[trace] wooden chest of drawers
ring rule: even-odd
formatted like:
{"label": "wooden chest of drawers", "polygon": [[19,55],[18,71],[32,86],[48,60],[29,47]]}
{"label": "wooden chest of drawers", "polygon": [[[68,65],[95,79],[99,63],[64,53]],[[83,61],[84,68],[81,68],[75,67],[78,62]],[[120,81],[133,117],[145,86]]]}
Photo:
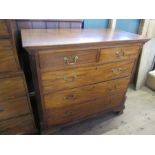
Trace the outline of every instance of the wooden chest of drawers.
{"label": "wooden chest of drawers", "polygon": [[23,46],[28,52],[30,57],[31,67],[33,74],[33,79],[38,101],[38,108],[40,116],[40,124],[43,133],[47,133],[53,129],[70,123],[82,119],[92,116],[98,113],[111,111],[118,112],[122,112],[124,108],[125,94],[127,90],[136,60],[140,54],[141,46],[148,40],[141,36],[121,31],[107,30],[93,30],[89,29],[79,30],[78,29],[72,30],[67,30],[63,29],[57,30],[26,30],[22,29],[22,40]]}
{"label": "wooden chest of drawers", "polygon": [[7,20],[0,20],[0,134],[33,134],[37,131],[35,125],[31,108],[31,106],[28,93],[25,79],[24,74],[20,67],[13,38],[12,26],[12,22]]}

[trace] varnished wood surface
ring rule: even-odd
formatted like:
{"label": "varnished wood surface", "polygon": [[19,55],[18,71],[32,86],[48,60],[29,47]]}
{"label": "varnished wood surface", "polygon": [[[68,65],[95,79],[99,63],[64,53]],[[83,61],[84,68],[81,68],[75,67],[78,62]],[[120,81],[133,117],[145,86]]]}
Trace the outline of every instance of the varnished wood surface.
{"label": "varnished wood surface", "polygon": [[[97,61],[96,57],[97,58],[98,49],[93,49],[95,50],[78,50],[73,52],[73,51],[55,52],[52,50],[46,50],[42,52],[39,52],[39,64],[41,69],[44,70],[54,70],[58,69],[73,68],[77,66],[79,66],[89,64],[95,63]],[[74,60],[77,55],[78,58],[75,63],[74,63],[75,60]],[[68,60],[68,62],[64,60],[64,58],[65,56]],[[69,64],[72,63],[73,63],[75,64]],[[73,59],[73,60],[71,59],[72,57]]]}
{"label": "varnished wood surface", "polygon": [[14,56],[13,49],[2,49],[4,50],[0,50],[0,73],[7,72],[19,71],[18,70],[18,64]]}
{"label": "varnished wood surface", "polygon": [[35,88],[37,92],[38,104],[40,111],[41,122],[40,122],[42,130],[46,130],[51,127],[55,127],[78,120],[97,113],[105,111],[122,111],[124,108],[125,95],[136,60],[140,52],[141,47],[148,39],[138,35],[122,31],[107,29],[85,29],[83,30],[79,29],[69,30],[63,29],[47,30],[40,30],[38,29],[34,30],[30,29],[28,30],[24,29],[22,32],[22,38],[23,46],[30,55],[32,72],[34,73],[33,78],[35,84]]}
{"label": "varnished wood surface", "polygon": [[24,77],[24,73],[22,71],[20,67],[15,44],[15,39],[13,35],[14,31],[13,27],[12,22],[11,20],[0,20],[0,134],[26,134],[35,133],[36,131],[34,120],[32,113],[30,102],[27,90],[26,82]]}
{"label": "varnished wood surface", "polygon": [[47,120],[48,126],[52,126],[63,125],[66,123],[73,122],[83,118],[83,119],[88,117],[89,116],[105,111],[113,108],[118,107],[123,104],[123,99],[124,101],[123,94],[124,96],[123,92],[120,92],[120,94],[114,94],[110,96],[102,96],[102,98],[100,99],[98,98],[94,100],[90,100],[84,103],[72,105],[73,106],[66,107],[59,109],[49,109],[47,112]]}
{"label": "varnished wood surface", "polygon": [[16,77],[1,78],[0,81],[0,101],[2,102],[4,100],[13,99],[19,97],[25,96],[26,94],[24,83],[22,76],[14,76]]}
{"label": "varnished wood surface", "polygon": [[8,37],[9,35],[9,29],[7,23],[7,21],[5,20],[0,20],[0,38],[3,37]]}
{"label": "varnished wood surface", "polygon": [[0,106],[0,121],[16,117],[27,114],[29,114],[30,110],[29,108],[29,104],[28,101],[27,96],[23,96],[25,97],[17,97],[14,99],[5,100],[1,101]]}
{"label": "varnished wood surface", "polygon": [[79,87],[86,85],[97,83],[105,81],[119,78],[124,77],[130,76],[134,63],[134,61],[132,60],[130,61],[126,61],[113,63],[102,65],[95,66],[83,67],[71,69],[62,70],[49,72],[45,72],[41,73],[41,75],[43,91],[45,94],[51,92],[55,92],[61,90],[68,89],[72,88]]}
{"label": "varnished wood surface", "polygon": [[22,46],[25,47],[32,47],[51,46],[72,45],[81,44],[100,43],[105,43],[103,44],[110,43],[116,43],[120,42],[125,43],[140,42],[144,42],[148,39],[145,37],[131,33],[123,31],[108,29],[74,29],[70,30],[66,29],[59,29],[55,30],[47,29],[23,29],[21,30],[22,38]]}
{"label": "varnished wood surface", "polygon": [[3,135],[13,135],[18,134],[16,135],[29,134],[34,134],[36,133],[36,129],[34,123],[33,117],[30,113],[29,115],[25,115],[23,116],[10,119],[6,120],[0,122],[0,134]]}
{"label": "varnished wood surface", "polygon": [[118,94],[120,91],[123,95],[123,91],[125,93],[129,82],[129,78],[123,78],[121,79],[95,84],[90,85],[77,88],[71,89],[66,90],[53,93],[52,94],[44,95],[46,109],[57,108],[62,108],[71,105],[82,103],[84,104],[84,102],[91,100],[99,99],[103,97],[104,96],[110,96],[113,94]]}

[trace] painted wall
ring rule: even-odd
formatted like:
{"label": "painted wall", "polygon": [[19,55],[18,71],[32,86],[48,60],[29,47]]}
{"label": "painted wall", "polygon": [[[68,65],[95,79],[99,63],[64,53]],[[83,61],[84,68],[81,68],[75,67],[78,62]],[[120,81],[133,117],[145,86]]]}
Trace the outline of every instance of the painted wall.
{"label": "painted wall", "polygon": [[116,29],[118,29],[130,32],[134,33],[138,33],[138,31],[140,23],[140,19],[117,19],[116,25]]}
{"label": "painted wall", "polygon": [[107,28],[108,26],[109,20],[107,19],[85,19],[84,22],[84,28]]}
{"label": "painted wall", "polygon": [[[116,29],[118,29],[134,33],[138,33],[139,26],[140,22],[140,19],[117,19],[116,25]],[[108,28],[109,20],[107,19],[85,19],[84,22],[84,28]]]}

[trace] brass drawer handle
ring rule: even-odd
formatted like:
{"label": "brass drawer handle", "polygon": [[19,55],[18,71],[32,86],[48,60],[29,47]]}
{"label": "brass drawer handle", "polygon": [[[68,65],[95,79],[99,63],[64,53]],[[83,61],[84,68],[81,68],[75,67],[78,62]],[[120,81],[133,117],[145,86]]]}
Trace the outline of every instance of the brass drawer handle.
{"label": "brass drawer handle", "polygon": [[75,75],[68,77],[64,75],[64,80],[67,81],[71,82],[75,80],[77,77],[77,75]]}
{"label": "brass drawer handle", "polygon": [[125,56],[125,53],[122,49],[121,51],[118,51],[114,54],[119,58],[121,58]]}
{"label": "brass drawer handle", "polygon": [[72,65],[76,63],[78,59],[78,56],[72,56],[68,57],[64,57],[64,60],[65,64]]}
{"label": "brass drawer handle", "polygon": [[66,100],[75,99],[77,97],[75,95],[71,94],[72,95],[65,96],[64,99]]}
{"label": "brass drawer handle", "polygon": [[115,74],[120,74],[122,70],[122,68],[115,68],[117,69],[112,69],[112,72]]}

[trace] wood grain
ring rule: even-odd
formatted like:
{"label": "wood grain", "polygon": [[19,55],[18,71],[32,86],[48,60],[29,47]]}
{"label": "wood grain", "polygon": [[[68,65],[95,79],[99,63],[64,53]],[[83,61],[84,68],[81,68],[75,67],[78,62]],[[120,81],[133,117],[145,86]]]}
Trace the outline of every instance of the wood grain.
{"label": "wood grain", "polygon": [[14,56],[13,49],[2,49],[4,50],[0,50],[0,73],[7,72],[19,71],[18,70],[18,63],[17,63],[15,58]]}
{"label": "wood grain", "polygon": [[[97,54],[98,50],[96,49],[94,50],[87,50],[73,51],[55,52],[53,54],[53,51],[49,50],[43,52],[39,52],[39,64],[41,69],[44,70],[49,70],[47,69],[53,70],[69,68],[74,68],[74,67],[93,63],[97,61]],[[68,60],[69,61],[65,61],[64,58],[67,58]],[[77,61],[76,59],[75,61],[75,57],[78,57]]]}
{"label": "wood grain", "polygon": [[77,88],[71,89],[66,90],[57,92],[50,94],[44,95],[45,103],[45,107],[47,110],[51,108],[58,108],[58,107],[62,108],[69,105],[75,105],[73,104],[83,103],[90,100],[93,100],[101,98],[104,96],[110,96],[114,93],[116,94],[120,92],[125,92],[127,88],[129,82],[129,78],[123,78],[121,79],[115,80],[107,82],[97,83],[99,84],[94,84]]}
{"label": "wood grain", "polygon": [[71,69],[62,70],[49,72],[41,72],[42,85],[43,89],[43,93],[55,92],[56,91],[73,88],[76,87],[80,87],[86,85],[97,83],[105,81],[119,78],[124,77],[130,76],[134,64],[134,60],[130,61],[125,61],[107,64],[94,66],[87,67],[83,67]]}
{"label": "wood grain", "polygon": [[123,101],[123,97],[122,94],[116,94],[118,95],[108,96],[104,96],[100,99],[91,100],[84,103],[73,105],[69,107],[65,107],[60,109],[49,109],[47,112],[48,117],[47,120],[49,126],[55,126],[62,125],[68,123],[73,122],[86,117],[87,118],[88,116],[96,114],[107,110],[108,109],[113,107],[113,108],[121,105]]}
{"label": "wood grain", "polygon": [[115,44],[119,42],[124,43],[143,42],[147,41],[148,39],[142,36],[127,32],[123,31],[116,30],[110,29],[74,29],[70,30],[66,29],[54,29],[56,30],[48,29],[49,30],[41,29],[23,29],[21,30],[22,38],[22,43],[23,47],[32,47],[51,46],[57,46],[68,45],[66,46],[79,44],[82,46],[83,44],[92,45],[90,44],[101,43],[99,44],[104,43],[105,46],[106,44],[107,43],[113,43]]}
{"label": "wood grain", "polygon": [[27,96],[22,97],[9,100],[5,100],[0,102],[0,121],[11,118],[27,114],[29,114],[30,110],[29,108],[29,104],[28,101]]}
{"label": "wood grain", "polygon": [[34,124],[33,116],[30,114],[28,115],[27,115],[11,119],[3,121],[0,122],[0,134],[3,135],[12,135],[19,134],[17,135],[28,134],[32,134],[36,133],[36,130]]}

